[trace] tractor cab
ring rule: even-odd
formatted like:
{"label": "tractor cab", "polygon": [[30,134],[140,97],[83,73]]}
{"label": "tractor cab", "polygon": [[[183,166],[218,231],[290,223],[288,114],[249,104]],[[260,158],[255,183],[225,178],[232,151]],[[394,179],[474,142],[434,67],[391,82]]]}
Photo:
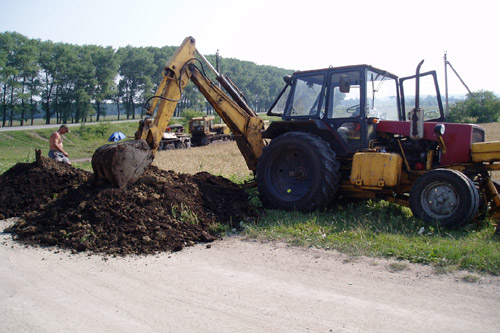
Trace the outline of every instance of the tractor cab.
{"label": "tractor cab", "polygon": [[[377,124],[382,121],[405,121],[408,117],[408,112],[414,108],[415,96],[416,76],[400,79],[391,73],[366,65],[359,65],[297,72],[290,77],[285,78],[286,85],[267,115],[281,116],[284,122],[273,122],[264,136],[269,137],[276,136],[286,131],[307,128],[329,141],[333,145],[340,156],[349,155],[360,149],[369,147],[370,141],[376,138]],[[419,100],[426,121],[443,121],[444,115],[435,72],[428,72],[419,75],[421,92]],[[332,143],[331,136],[336,139]]]}

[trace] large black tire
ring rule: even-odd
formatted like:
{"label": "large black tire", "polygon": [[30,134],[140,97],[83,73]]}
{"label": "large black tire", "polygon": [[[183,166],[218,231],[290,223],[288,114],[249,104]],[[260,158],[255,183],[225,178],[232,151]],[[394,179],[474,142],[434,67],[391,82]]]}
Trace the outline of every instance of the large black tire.
{"label": "large black tire", "polygon": [[[495,235],[499,236],[500,238],[500,219],[497,219],[497,224],[495,230]],[[498,193],[500,193],[500,182],[493,180],[493,183]]]}
{"label": "large black tire", "polygon": [[322,140],[317,136],[309,133],[299,132],[288,132],[272,140],[270,144],[266,146],[259,160],[257,168],[257,184],[264,205],[279,209],[289,210],[310,211],[325,207],[333,200],[338,189],[340,180],[339,163],[336,159],[336,155],[328,143]]}
{"label": "large black tire", "polygon": [[499,192],[500,194],[500,182],[495,180],[492,180],[492,181],[494,185],[497,190],[497,192]]}
{"label": "large black tire", "polygon": [[474,185],[464,174],[458,171],[449,169],[436,169],[428,172],[419,177],[412,187],[410,194],[410,207],[414,216],[427,222],[437,222],[444,227],[451,228],[457,228],[471,221],[477,213],[479,204],[479,196],[477,188]]}
{"label": "large black tire", "polygon": [[474,203],[477,202],[477,207],[471,207],[474,213],[473,212],[474,215],[470,218],[472,219],[478,215],[480,215],[479,209],[481,205],[482,198],[480,194],[479,193],[479,189],[471,179],[465,175],[463,176],[466,178],[470,185],[473,189],[473,193],[476,198],[475,200],[474,198]]}
{"label": "large black tire", "polygon": [[175,146],[175,149],[183,149],[187,148],[186,143],[184,142],[177,142]]}

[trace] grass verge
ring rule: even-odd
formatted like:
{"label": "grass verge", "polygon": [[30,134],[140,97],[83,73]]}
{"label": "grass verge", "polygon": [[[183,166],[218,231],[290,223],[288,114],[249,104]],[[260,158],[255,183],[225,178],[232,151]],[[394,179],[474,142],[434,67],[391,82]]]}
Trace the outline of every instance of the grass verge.
{"label": "grass verge", "polygon": [[489,273],[500,275],[500,242],[494,235],[494,228],[485,220],[458,230],[445,230],[436,225],[431,225],[412,217],[411,211],[405,207],[383,201],[368,201],[341,205],[327,210],[310,213],[288,212],[273,210],[264,210],[258,223],[246,225],[243,234],[249,238],[271,241],[280,241],[299,246],[310,246],[326,249],[332,249],[355,256],[391,257],[399,259],[405,259],[411,262],[435,265],[437,271],[447,272],[459,269]]}

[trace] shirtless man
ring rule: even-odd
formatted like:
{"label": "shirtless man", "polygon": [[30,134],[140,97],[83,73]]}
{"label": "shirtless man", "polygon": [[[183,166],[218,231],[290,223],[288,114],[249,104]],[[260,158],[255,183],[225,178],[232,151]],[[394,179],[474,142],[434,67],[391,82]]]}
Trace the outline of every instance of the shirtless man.
{"label": "shirtless man", "polygon": [[61,125],[57,131],[52,133],[49,139],[50,149],[48,154],[49,158],[55,159],[60,162],[64,162],[70,164],[71,164],[68,158],[68,153],[64,151],[63,146],[63,140],[61,135],[70,131],[67,125]]}

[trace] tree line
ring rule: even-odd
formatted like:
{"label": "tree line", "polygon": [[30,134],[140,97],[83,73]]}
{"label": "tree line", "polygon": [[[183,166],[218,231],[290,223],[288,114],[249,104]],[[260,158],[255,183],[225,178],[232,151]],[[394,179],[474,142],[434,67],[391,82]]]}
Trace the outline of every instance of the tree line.
{"label": "tree line", "polygon": [[[117,115],[128,119],[143,115],[141,106],[146,99],[153,95],[162,78],[162,71],[167,61],[177,48],[173,46],[155,47],[139,47],[127,46],[116,49],[94,45],[78,45],[31,39],[17,32],[2,32],[0,36],[0,78],[1,122],[2,126],[12,126],[13,121],[19,121],[21,125],[33,123],[34,118],[43,116],[47,125],[55,118],[56,123],[84,122],[95,116],[96,122],[107,113],[109,103],[115,104]],[[261,66],[251,62],[234,59],[222,59],[221,64],[221,72],[228,75],[244,94],[250,107],[258,112],[265,111],[272,103],[284,84],[282,78],[291,71],[271,66]],[[176,115],[189,108],[198,111],[211,112],[211,107],[192,83],[186,87],[176,110]],[[215,65],[215,55],[208,55],[207,59]]]}
{"label": "tree line", "polygon": [[450,113],[446,116],[446,120],[450,122],[463,123],[481,123],[498,122],[500,117],[500,98],[491,91],[483,90],[468,93],[465,100],[456,102],[455,104],[450,107]]}

